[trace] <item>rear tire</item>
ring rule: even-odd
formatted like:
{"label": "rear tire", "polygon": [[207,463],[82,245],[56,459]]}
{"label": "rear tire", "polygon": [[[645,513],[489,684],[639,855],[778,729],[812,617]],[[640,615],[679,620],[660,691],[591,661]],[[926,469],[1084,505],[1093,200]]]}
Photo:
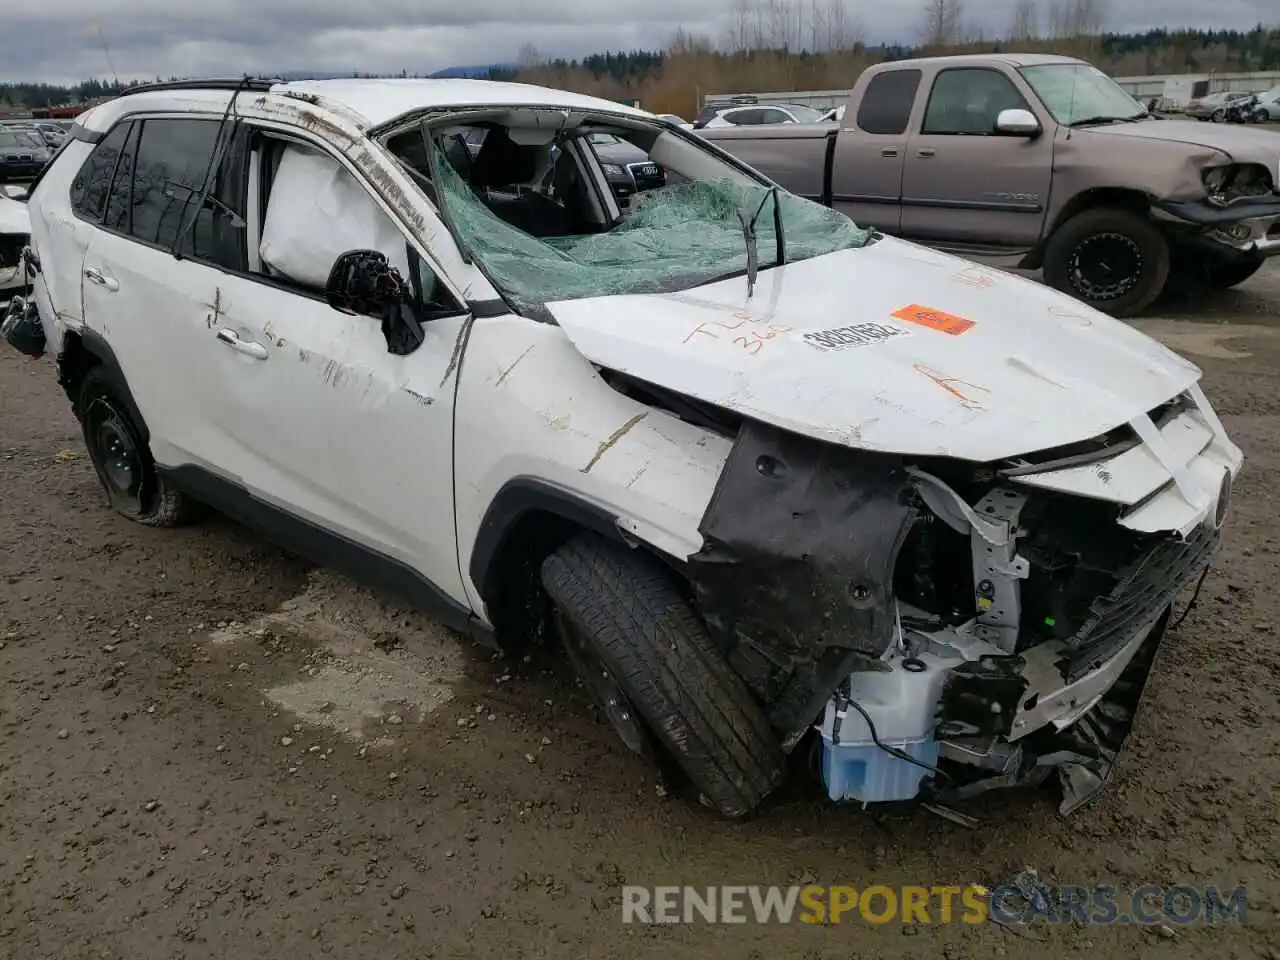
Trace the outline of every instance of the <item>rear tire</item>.
{"label": "rear tire", "polygon": [[150,527],[174,527],[189,522],[197,512],[194,503],[173,488],[157,472],[149,450],[112,380],[101,367],[91,367],[82,379],[76,410],[90,459],[114,509],[130,520]]}
{"label": "rear tire", "polygon": [[1170,270],[1170,249],[1166,238],[1145,216],[1126,209],[1093,208],[1076,215],[1058,228],[1045,244],[1044,277],[1049,285],[1115,317],[1132,316],[1148,306],[1164,289]]}
{"label": "rear tire", "polygon": [[678,588],[675,580],[655,558],[591,534],[577,535],[543,562],[542,583],[550,598],[570,657],[590,692],[629,748],[646,754],[644,743],[649,736],[666,750],[700,793],[700,802],[731,818],[746,815],[781,783],[786,769],[782,750],[764,712],[715,647],[705,624]]}

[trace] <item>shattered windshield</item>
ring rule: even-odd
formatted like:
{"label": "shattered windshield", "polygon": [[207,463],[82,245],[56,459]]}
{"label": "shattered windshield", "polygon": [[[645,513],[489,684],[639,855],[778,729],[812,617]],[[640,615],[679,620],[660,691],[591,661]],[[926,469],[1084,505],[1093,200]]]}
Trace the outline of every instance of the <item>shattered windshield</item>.
{"label": "shattered windshield", "polygon": [[[746,272],[749,252],[740,212],[749,218],[761,210],[756,229],[759,270],[777,265],[777,242],[770,189],[754,183],[672,177],[665,185],[635,194],[624,217],[603,232],[537,238],[503,220],[478,196],[435,142],[440,200],[463,247],[478,260],[507,299],[518,309],[538,309],[548,302],[610,295],[667,292],[689,288]],[[842,214],[815,203],[778,191],[787,263],[866,244],[870,234]]]}

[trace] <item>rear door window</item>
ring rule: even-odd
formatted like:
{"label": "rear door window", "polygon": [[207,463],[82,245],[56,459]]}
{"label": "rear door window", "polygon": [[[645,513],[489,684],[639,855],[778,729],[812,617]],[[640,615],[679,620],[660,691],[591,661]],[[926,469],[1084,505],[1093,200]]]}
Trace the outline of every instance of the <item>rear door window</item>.
{"label": "rear door window", "polygon": [[874,76],[863,92],[856,119],[858,127],[867,133],[886,135],[900,135],[906,131],[922,75],[919,69],[902,69],[885,71]]}
{"label": "rear door window", "polygon": [[219,129],[219,122],[212,119],[158,119],[144,121],[135,166],[132,202],[133,209],[131,235],[144,242],[168,249],[174,247],[184,224],[194,216],[194,225],[185,233],[180,253],[208,260],[213,244],[213,205],[199,203]]}
{"label": "rear door window", "polygon": [[70,199],[73,212],[80,218],[96,222],[102,219],[117,162],[135,126],[131,121],[115,126],[94,148],[74,178],[70,189]]}

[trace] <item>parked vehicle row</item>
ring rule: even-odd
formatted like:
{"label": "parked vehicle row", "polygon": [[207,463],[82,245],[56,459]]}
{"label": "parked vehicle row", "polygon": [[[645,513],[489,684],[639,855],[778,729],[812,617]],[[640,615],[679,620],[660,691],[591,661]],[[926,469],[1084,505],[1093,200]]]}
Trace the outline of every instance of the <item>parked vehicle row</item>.
{"label": "parked vehicle row", "polygon": [[1277,183],[1277,137],[1269,130],[1232,128],[1210,133],[1193,122],[1155,117],[1103,72],[1076,59],[1041,55],[997,54],[894,61],[864,71],[848,98],[846,118],[837,128],[821,123],[744,128],[707,126],[698,133],[795,193],[836,207],[859,223],[959,254],[1004,258],[1024,268],[1043,268],[1046,282],[1096,308],[1121,317],[1139,312],[1160,295],[1171,275],[1194,276],[1212,287],[1230,287],[1252,276],[1267,258],[1280,254],[1280,187]]}
{"label": "parked vehicle row", "polygon": [[[618,103],[533,87],[472,80],[348,80],[289,83],[194,81],[135,90],[89,111],[29,193],[34,295],[5,319],[6,337],[30,353],[48,345],[108,501],[127,518],[157,528],[191,520],[199,503],[223,509],[304,555],[399,591],[449,625],[518,654],[544,638],[555,639],[625,747],[646,758],[669,754],[701,801],[729,816],[745,815],[784,781],[790,753],[812,749],[831,798],[871,802],[927,797],[944,803],[1057,776],[1067,813],[1102,789],[1129,733],[1177,592],[1201,575],[1217,546],[1242,458],[1199,386],[1199,370],[1147,336],[1049,288],[859,227],[840,212],[790,193],[699,135]],[[978,139],[950,138],[989,166],[1040,170],[1051,131],[1032,137],[1036,115],[1009,102],[1002,84],[971,76],[931,107],[916,107],[914,88],[948,75],[920,63],[870,75],[848,106],[869,141],[851,137],[839,163],[866,167],[943,144],[909,143],[908,125],[977,131],[995,94],[997,144],[1026,150],[1023,163],[988,156]],[[620,142],[645,154],[667,177],[623,212],[604,166]],[[1081,107],[1101,114],[1111,93],[1082,77]],[[779,134],[780,157],[808,164],[808,139]],[[1061,111],[1059,76],[1026,79]]]}
{"label": "parked vehicle row", "polygon": [[0,126],[0,184],[28,181],[34,178],[51,158],[53,152],[34,130],[18,126]]}
{"label": "parked vehicle row", "polygon": [[1261,92],[1239,91],[1223,91],[1192,100],[1183,111],[1188,116],[1202,121],[1221,122],[1268,122],[1280,119],[1280,85]]}

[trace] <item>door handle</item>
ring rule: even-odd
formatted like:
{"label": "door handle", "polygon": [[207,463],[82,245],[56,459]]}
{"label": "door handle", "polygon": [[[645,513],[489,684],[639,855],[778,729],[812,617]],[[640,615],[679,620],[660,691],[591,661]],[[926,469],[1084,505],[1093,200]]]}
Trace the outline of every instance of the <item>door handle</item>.
{"label": "door handle", "polygon": [[883,147],[880,152],[882,157],[891,158],[899,156],[899,150],[895,147]]}
{"label": "door handle", "polygon": [[933,148],[920,148],[917,152],[917,156],[923,158],[933,158],[936,154],[936,150]]}
{"label": "door handle", "polygon": [[83,269],[84,277],[94,283],[103,287],[110,292],[116,292],[119,288],[118,281],[103,274],[99,269],[92,267],[87,267]]}
{"label": "door handle", "polygon": [[217,339],[238,352],[256,359],[263,360],[267,359],[269,355],[265,346],[255,342],[241,339],[237,332],[229,328],[221,328],[216,335]]}

